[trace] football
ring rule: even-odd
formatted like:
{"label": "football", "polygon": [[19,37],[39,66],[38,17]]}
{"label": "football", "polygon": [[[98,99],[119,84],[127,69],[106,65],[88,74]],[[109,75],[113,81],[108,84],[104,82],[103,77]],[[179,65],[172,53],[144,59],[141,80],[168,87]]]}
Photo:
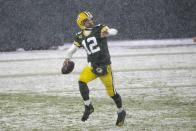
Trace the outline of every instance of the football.
{"label": "football", "polygon": [[61,69],[61,73],[64,74],[68,74],[72,72],[74,68],[75,64],[73,61],[69,60],[65,60]]}

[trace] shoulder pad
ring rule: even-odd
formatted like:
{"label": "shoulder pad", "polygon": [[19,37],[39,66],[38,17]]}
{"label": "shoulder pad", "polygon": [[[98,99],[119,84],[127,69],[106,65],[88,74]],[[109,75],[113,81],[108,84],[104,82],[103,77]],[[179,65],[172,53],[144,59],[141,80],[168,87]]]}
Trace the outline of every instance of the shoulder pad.
{"label": "shoulder pad", "polygon": [[77,31],[76,36],[81,34],[83,32],[81,31],[79,32],[78,33]]}
{"label": "shoulder pad", "polygon": [[95,25],[95,27],[102,27],[106,25],[101,24],[97,24],[99,25]]}
{"label": "shoulder pad", "polygon": [[79,32],[75,34],[75,38],[80,38],[82,33],[82,31]]}
{"label": "shoulder pad", "polygon": [[101,24],[100,24],[96,25],[94,26],[97,27],[101,26]]}

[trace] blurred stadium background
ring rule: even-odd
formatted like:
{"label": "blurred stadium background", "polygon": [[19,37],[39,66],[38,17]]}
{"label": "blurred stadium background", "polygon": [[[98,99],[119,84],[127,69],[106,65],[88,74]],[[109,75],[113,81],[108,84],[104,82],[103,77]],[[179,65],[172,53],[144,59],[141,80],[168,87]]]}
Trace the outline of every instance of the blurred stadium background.
{"label": "blurred stadium background", "polygon": [[58,45],[62,45],[66,42],[71,42],[73,39],[73,35],[78,31],[78,27],[76,25],[76,18],[78,13],[83,10],[89,10],[95,17],[95,21],[106,24],[112,27],[116,27],[119,31],[119,35],[111,39],[125,40],[140,39],[152,39],[175,38],[189,38],[196,35],[196,0],[122,0],[94,0],[90,1],[82,0],[41,0],[37,1],[29,0],[0,0],[0,20],[1,18],[0,27],[0,51],[13,51],[19,48],[24,48],[25,50],[40,49],[48,49]]}

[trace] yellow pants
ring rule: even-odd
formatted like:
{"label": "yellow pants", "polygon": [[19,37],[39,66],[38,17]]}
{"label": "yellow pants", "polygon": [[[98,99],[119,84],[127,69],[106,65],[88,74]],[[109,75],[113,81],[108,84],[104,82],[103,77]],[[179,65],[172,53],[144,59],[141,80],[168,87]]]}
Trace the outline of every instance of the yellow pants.
{"label": "yellow pants", "polygon": [[[99,76],[100,79],[104,85],[106,89],[107,93],[110,97],[114,96],[116,93],[113,83],[113,79],[111,65],[108,65],[107,68],[107,74],[102,76]],[[98,76],[95,74],[94,74],[92,70],[94,69],[90,66],[86,66],[80,74],[79,81],[81,81],[87,83],[97,78]]]}

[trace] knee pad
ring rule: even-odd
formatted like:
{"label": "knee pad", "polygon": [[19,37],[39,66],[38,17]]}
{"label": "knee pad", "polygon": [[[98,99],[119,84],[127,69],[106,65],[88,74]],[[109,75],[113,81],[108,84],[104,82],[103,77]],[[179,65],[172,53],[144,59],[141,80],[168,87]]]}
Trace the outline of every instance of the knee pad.
{"label": "knee pad", "polygon": [[89,100],[89,90],[87,84],[84,82],[80,81],[78,82],[79,84],[79,88],[81,95],[83,99],[83,100],[87,101],[85,100]]}

